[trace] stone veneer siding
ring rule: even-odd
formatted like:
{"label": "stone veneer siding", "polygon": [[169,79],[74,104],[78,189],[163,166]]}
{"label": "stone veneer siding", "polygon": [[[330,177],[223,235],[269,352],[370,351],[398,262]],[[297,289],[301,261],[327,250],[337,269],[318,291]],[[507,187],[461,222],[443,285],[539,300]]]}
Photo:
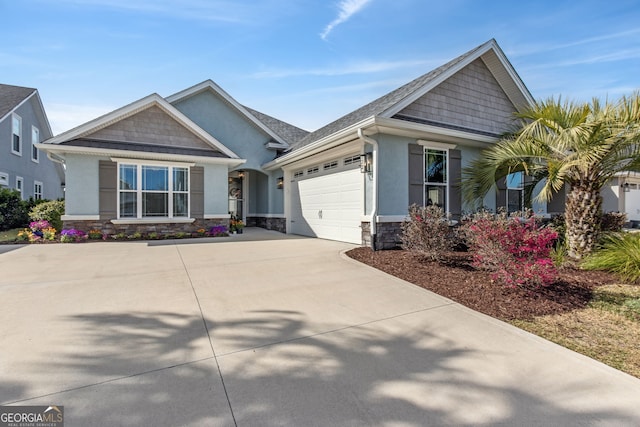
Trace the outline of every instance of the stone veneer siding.
{"label": "stone veneer siding", "polygon": [[[400,238],[401,234],[401,222],[386,222],[382,223],[377,223],[376,244],[375,246],[376,250],[385,249],[393,249],[399,247],[401,242]],[[361,222],[362,234],[362,246],[372,247],[371,240],[371,226],[370,222]]]}
{"label": "stone veneer siding", "polygon": [[75,220],[63,221],[63,229],[77,229],[86,232],[94,229],[99,230],[104,234],[113,235],[120,233],[131,235],[135,233],[148,234],[154,232],[160,235],[167,235],[180,232],[191,233],[195,232],[199,229],[204,229],[208,231],[213,226],[223,225],[229,228],[229,219],[196,219],[193,223],[188,223],[125,224],[114,224],[109,220]]}
{"label": "stone veneer siding", "polygon": [[286,218],[278,218],[260,217],[256,216],[252,217],[250,216],[246,218],[247,222],[246,226],[253,227],[258,227],[263,228],[269,230],[274,230],[282,233],[286,233]]}

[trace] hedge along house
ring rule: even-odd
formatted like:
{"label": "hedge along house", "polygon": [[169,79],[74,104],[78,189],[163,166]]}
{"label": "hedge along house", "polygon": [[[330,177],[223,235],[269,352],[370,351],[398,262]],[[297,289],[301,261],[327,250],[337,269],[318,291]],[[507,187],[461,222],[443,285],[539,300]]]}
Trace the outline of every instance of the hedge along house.
{"label": "hedge along house", "polygon": [[[67,207],[64,226],[84,229],[98,227],[106,231],[190,230],[215,224],[227,224],[231,214],[243,218],[250,224],[286,232],[385,248],[394,246],[409,204],[437,204],[457,219],[464,209],[459,188],[462,168],[509,128],[514,113],[533,103],[532,97],[495,41],[491,40],[465,54],[310,134],[303,130],[243,106],[209,80],[164,99],[155,94],[57,136],[39,146],[67,164]],[[522,177],[513,177],[485,199],[485,205],[492,208],[522,203]]]}

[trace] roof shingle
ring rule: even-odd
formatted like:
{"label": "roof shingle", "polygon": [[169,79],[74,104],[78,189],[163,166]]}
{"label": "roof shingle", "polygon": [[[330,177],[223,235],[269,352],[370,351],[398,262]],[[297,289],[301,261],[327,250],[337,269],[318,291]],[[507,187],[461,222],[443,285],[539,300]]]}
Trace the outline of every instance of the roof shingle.
{"label": "roof shingle", "polygon": [[37,89],[24,87],[0,84],[0,119],[2,119],[25,99],[33,93]]}

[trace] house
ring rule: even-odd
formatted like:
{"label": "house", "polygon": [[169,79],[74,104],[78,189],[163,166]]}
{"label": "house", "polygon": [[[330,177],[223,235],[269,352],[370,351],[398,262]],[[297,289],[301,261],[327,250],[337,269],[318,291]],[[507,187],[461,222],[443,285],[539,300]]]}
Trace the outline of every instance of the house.
{"label": "house", "polygon": [[[37,145],[52,157],[67,164],[65,226],[83,229],[98,228],[111,232],[190,230],[229,222],[231,215],[242,218],[249,224],[284,232],[386,248],[394,245],[409,204],[439,204],[456,219],[465,209],[459,189],[462,168],[510,127],[514,113],[532,104],[533,98],[494,39],[329,124],[310,133],[242,105],[209,80],[166,98],[153,94]],[[496,192],[485,197],[486,207],[510,206],[521,199],[521,182],[513,178],[499,185]]]}
{"label": "house", "polygon": [[56,199],[64,197],[64,171],[61,164],[56,164],[37,148],[37,144],[51,137],[52,133],[44,108],[37,89],[10,85],[0,84],[0,188],[9,188],[19,191],[23,199]]}

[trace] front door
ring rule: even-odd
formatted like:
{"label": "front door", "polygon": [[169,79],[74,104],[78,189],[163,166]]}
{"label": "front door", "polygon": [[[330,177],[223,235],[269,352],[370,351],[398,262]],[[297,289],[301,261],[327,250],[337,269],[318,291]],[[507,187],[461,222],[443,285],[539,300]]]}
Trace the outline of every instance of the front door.
{"label": "front door", "polygon": [[229,175],[229,214],[237,219],[244,220],[244,182],[245,178],[243,172],[235,172]]}

